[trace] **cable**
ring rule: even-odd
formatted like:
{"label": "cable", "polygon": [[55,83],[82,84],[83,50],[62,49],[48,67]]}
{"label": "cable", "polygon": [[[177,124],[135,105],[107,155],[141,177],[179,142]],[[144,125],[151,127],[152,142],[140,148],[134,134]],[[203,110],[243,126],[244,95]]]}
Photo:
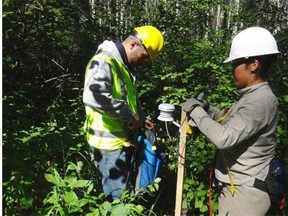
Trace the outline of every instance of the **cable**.
{"label": "cable", "polygon": [[169,138],[171,138],[170,134],[169,133],[167,121],[165,121],[165,124],[166,132]]}

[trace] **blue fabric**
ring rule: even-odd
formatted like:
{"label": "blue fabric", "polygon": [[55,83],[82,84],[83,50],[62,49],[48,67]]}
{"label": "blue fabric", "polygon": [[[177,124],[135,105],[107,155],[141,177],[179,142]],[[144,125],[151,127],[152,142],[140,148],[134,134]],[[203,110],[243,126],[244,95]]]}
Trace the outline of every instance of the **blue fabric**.
{"label": "blue fabric", "polygon": [[96,167],[100,172],[102,176],[102,182],[103,190],[107,199],[110,200],[112,197],[112,200],[119,199],[123,191],[126,187],[127,183],[127,178],[129,170],[130,164],[129,157],[129,153],[123,149],[119,149],[111,151],[101,150],[90,146],[90,154],[94,163]]}
{"label": "blue fabric", "polygon": [[[273,158],[270,165],[271,166],[269,171],[268,176],[266,180],[268,183],[266,182],[266,183],[268,187],[268,191],[272,202],[280,207],[280,209],[282,209],[281,204],[282,199],[285,199],[285,179],[282,165],[279,159],[277,158]],[[269,175],[270,173],[270,177]]]}
{"label": "blue fabric", "polygon": [[163,160],[164,154],[164,152],[161,152],[154,143],[152,143],[147,139],[142,136],[139,136],[138,139],[137,148],[141,148],[140,155],[141,161],[140,159],[139,165],[138,182],[139,180],[138,186],[141,188],[145,188],[148,184],[153,183],[156,178],[158,177],[160,168],[161,168]]}

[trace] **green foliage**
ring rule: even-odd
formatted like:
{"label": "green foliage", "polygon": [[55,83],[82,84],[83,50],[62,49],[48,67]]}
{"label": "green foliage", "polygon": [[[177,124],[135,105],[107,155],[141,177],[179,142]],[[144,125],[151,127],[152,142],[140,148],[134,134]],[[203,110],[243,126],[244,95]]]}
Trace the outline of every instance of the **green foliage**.
{"label": "green foliage", "polygon": [[27,180],[26,178],[21,171],[11,171],[11,175],[9,181],[3,182],[2,186],[6,189],[5,193],[3,196],[3,200],[5,204],[5,208],[6,207],[4,211],[5,215],[12,215],[16,214],[19,210],[16,208],[28,209],[33,207],[33,203],[34,199],[31,193],[30,194],[32,185],[33,187],[31,180]]}
{"label": "green foliage", "polygon": [[89,204],[92,200],[89,195],[93,188],[92,182],[88,180],[78,179],[80,177],[80,172],[82,168],[83,164],[80,160],[77,164],[69,163],[66,172],[73,171],[73,174],[65,176],[63,180],[55,168],[51,168],[45,175],[46,180],[54,185],[52,191],[48,193],[47,197],[44,199],[45,215],[70,215],[83,212],[83,207]]}
{"label": "green foliage", "polygon": [[[208,211],[208,199],[209,193],[208,193],[210,181],[209,178],[209,174],[211,171],[211,164],[213,160],[214,154],[214,146],[206,141],[203,136],[199,136],[196,138],[189,136],[187,142],[186,153],[186,162],[185,160],[186,168],[185,175],[186,179],[184,183],[184,188],[185,192],[184,199],[187,204],[187,209],[190,214],[202,215],[206,215]],[[216,213],[218,208],[217,203],[217,194],[213,187],[212,195],[213,209],[214,213]],[[197,133],[195,128],[193,133]]]}
{"label": "green foliage", "polygon": [[[104,194],[103,192],[100,193],[96,191],[93,182],[90,180],[84,180],[81,172],[83,168],[83,163],[79,160],[76,164],[69,162],[66,169],[64,177],[62,177],[55,168],[51,168],[44,174],[47,181],[53,184],[52,188],[43,201],[43,211],[40,212],[41,215],[76,215],[83,214],[88,215],[111,216],[119,215],[123,216],[134,215],[148,215],[145,207],[140,204],[137,204],[136,199],[143,199],[141,194],[146,191],[143,189],[139,189],[138,193],[131,195],[126,189],[122,194],[120,199],[112,202],[105,201]],[[156,179],[155,182],[147,186],[147,189],[149,193],[158,191],[160,179]],[[153,213],[152,209],[150,209],[149,214]]]}
{"label": "green foliage", "polygon": [[[277,153],[288,171],[287,133],[288,105],[287,61],[288,45],[287,11],[283,5],[277,8],[273,1],[260,1],[240,0],[240,9],[228,2],[210,0],[194,1],[97,1],[92,6],[91,1],[71,0],[4,0],[2,17],[3,23],[3,170],[3,215],[115,215],[121,212],[125,215],[170,215],[174,213],[178,153],[179,131],[175,128],[171,128],[170,134],[166,134],[165,125],[157,120],[159,103],[166,102],[176,105],[175,120],[180,116],[180,105],[189,97],[196,96],[202,91],[210,103],[220,108],[228,108],[236,99],[232,92],[234,88],[231,77],[229,65],[221,64],[228,55],[230,42],[235,30],[253,25],[260,25],[266,27],[275,33],[281,54],[272,70],[269,82],[278,98],[280,114],[277,130]],[[124,193],[120,201],[111,203],[104,201],[98,174],[89,157],[88,148],[82,128],[85,116],[82,100],[82,90],[85,67],[99,44],[106,39],[112,40],[123,39],[135,25],[152,24],[164,32],[165,40],[163,52],[149,68],[140,68],[137,77],[139,81],[139,93],[146,112],[158,127],[158,140],[167,151],[161,175],[162,181],[147,187],[158,196],[151,206],[147,208],[135,202],[137,198]],[[214,155],[214,146],[201,135],[195,141],[192,137],[187,137],[187,153],[183,196],[184,200],[183,207],[188,215],[208,215],[208,180],[210,165]],[[217,193],[213,191],[213,211],[217,215]]]}

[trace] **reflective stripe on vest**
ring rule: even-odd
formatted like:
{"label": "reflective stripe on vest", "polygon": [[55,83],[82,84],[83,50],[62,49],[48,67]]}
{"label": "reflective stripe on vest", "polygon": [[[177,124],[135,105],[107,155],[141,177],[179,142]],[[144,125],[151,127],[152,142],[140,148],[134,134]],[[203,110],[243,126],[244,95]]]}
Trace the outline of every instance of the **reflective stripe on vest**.
{"label": "reflective stripe on vest", "polygon": [[[86,135],[88,143],[93,146],[100,149],[116,149],[120,148],[124,145],[127,140],[128,134],[124,121],[110,116],[104,113],[101,113],[91,107],[87,106],[85,107],[86,113],[86,118],[85,127],[87,132]],[[112,94],[113,98],[114,98],[126,101],[127,105],[133,113],[138,114],[137,107],[136,93],[136,89],[133,83],[131,76],[129,72],[126,68],[120,61],[116,59],[103,54],[96,54],[90,61],[87,66],[86,71],[85,77],[87,80],[88,71],[92,63],[99,58],[104,58],[109,65],[111,69],[112,75]]]}

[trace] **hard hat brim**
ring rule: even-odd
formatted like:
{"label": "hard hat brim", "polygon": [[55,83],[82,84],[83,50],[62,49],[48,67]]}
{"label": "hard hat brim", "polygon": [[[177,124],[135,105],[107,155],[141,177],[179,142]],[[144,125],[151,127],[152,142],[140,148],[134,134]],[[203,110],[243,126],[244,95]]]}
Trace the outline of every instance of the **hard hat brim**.
{"label": "hard hat brim", "polygon": [[273,55],[281,53],[278,51],[271,52],[269,51],[270,52],[258,54],[254,53],[256,54],[252,54],[248,56],[231,56],[224,60],[223,63],[228,63],[234,60],[240,59],[244,58],[247,59],[251,57],[261,56],[268,55]]}

